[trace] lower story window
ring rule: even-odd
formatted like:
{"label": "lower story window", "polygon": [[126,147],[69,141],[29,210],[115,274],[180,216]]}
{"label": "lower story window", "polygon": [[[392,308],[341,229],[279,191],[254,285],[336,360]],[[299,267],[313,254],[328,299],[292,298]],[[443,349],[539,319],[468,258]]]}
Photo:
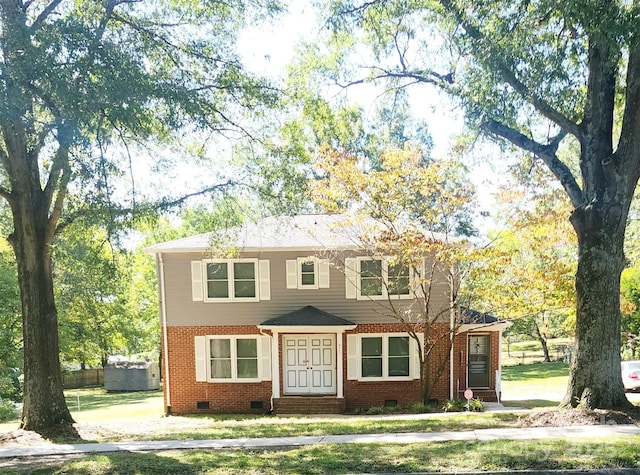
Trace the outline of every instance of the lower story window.
{"label": "lower story window", "polygon": [[245,338],[239,337],[217,338],[210,338],[209,344],[210,358],[210,378],[214,380],[223,380],[250,379],[254,380],[258,378],[258,357],[257,340],[255,337]]}
{"label": "lower story window", "polygon": [[361,378],[380,378],[409,377],[410,373],[410,344],[408,336],[378,336],[374,337],[361,337]]}

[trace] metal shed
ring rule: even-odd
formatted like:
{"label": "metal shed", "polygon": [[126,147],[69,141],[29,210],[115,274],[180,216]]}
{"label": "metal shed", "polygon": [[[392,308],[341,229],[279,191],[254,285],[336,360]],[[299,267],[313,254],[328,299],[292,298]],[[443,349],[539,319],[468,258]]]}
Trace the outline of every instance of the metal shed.
{"label": "metal shed", "polygon": [[158,362],[118,362],[107,364],[104,368],[104,388],[108,391],[136,391],[155,390],[160,388],[160,374]]}

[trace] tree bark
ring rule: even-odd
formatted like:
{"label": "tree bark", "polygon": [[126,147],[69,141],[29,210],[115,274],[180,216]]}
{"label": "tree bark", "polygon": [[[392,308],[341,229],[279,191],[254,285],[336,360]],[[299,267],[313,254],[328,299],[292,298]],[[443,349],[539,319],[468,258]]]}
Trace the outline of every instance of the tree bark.
{"label": "tree bark", "polygon": [[578,235],[579,247],[578,265],[575,281],[576,285],[577,313],[575,337],[576,350],[570,369],[570,375],[567,391],[562,402],[562,406],[613,409],[626,409],[631,405],[626,398],[621,378],[620,355],[621,342],[620,335],[620,278],[625,262],[623,247],[624,235],[624,226],[621,233],[619,226],[607,224],[607,220],[602,218],[611,217],[611,213],[605,213],[592,204],[574,211],[571,220]]}
{"label": "tree bark", "polygon": [[59,355],[58,328],[57,310],[54,301],[54,295],[50,248],[50,244],[46,239],[48,219],[43,223],[39,223],[33,211],[14,205],[14,216],[15,231],[10,237],[16,256],[18,271],[18,279],[21,292],[23,319],[24,374],[24,402],[21,427],[26,430],[40,430],[73,421],[64,398]]}

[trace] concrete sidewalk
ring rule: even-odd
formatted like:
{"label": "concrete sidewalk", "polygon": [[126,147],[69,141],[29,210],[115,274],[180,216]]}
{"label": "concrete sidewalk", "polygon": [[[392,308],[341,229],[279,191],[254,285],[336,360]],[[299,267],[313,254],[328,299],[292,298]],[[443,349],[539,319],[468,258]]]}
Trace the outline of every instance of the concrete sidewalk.
{"label": "concrete sidewalk", "polygon": [[242,448],[253,449],[324,444],[367,443],[423,443],[454,440],[461,441],[485,441],[502,439],[515,440],[536,440],[554,438],[583,438],[640,435],[640,427],[635,425],[594,425],[585,426],[483,429],[470,431],[447,432],[397,433],[290,437],[270,438],[255,438],[203,440],[127,442],[73,444],[45,444],[30,446],[0,448],[0,459],[60,455],[125,452],[138,452],[172,450],[209,449],[231,449]]}

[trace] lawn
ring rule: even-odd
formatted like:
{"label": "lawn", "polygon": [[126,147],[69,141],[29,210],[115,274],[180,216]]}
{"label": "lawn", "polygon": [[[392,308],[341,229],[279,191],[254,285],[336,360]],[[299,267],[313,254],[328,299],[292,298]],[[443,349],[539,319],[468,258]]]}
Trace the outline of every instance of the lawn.
{"label": "lawn", "polygon": [[493,471],[549,469],[581,470],[607,468],[640,467],[636,448],[640,445],[640,437],[614,437],[603,444],[601,439],[582,440],[494,441],[454,441],[425,444],[363,444],[321,445],[271,450],[177,451],[99,455],[87,457],[33,461],[37,465],[21,468],[3,468],[3,473],[10,474],[79,473],[100,475],[125,473],[146,474],[164,473],[179,474],[241,474],[251,473],[260,474],[303,473],[308,474],[379,473]]}
{"label": "lawn", "polygon": [[569,369],[566,363],[558,362],[506,366],[502,367],[502,403],[506,406],[512,406],[528,408],[554,407],[558,405],[562,398],[567,385]]}
{"label": "lawn", "polygon": [[[171,451],[49,458],[21,467],[10,462],[0,466],[1,473],[85,473],[89,474],[148,473],[267,473],[332,473],[450,471],[548,469],[591,469],[640,466],[637,448],[640,444],[640,436],[602,440],[494,441],[454,441],[424,444],[365,444],[327,445],[263,450]],[[162,396],[160,392],[108,393],[100,389],[66,391],[67,402],[80,427],[91,429],[83,441],[204,439],[402,432],[455,431],[514,426],[519,416],[512,413],[427,414],[415,417],[401,415],[324,417],[285,417],[250,415],[218,415],[162,418]],[[538,394],[560,394],[564,389],[568,371],[563,363],[506,366],[503,370],[503,389],[507,404],[541,406],[558,404],[552,397],[529,400],[516,398],[530,398]],[[15,422],[0,428],[9,432],[17,427]]]}

